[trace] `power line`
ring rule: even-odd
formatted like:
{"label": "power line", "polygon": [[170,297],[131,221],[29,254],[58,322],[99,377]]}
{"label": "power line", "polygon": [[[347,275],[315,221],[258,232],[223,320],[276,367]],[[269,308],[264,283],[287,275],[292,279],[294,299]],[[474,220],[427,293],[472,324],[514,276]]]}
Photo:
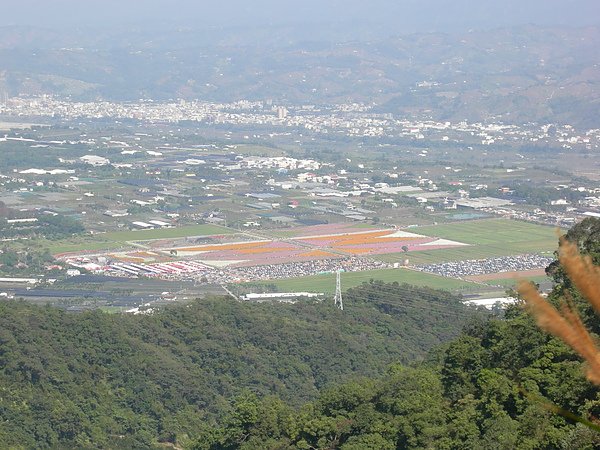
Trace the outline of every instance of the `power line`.
{"label": "power line", "polygon": [[[365,293],[360,293],[363,295],[349,294],[347,290],[345,295],[350,295],[351,300],[355,300],[362,301],[373,306],[382,305],[390,305],[398,308],[423,311],[428,311],[434,314],[461,319],[472,317],[480,311],[476,310],[468,310],[464,311],[456,310],[449,310],[439,303],[440,298],[434,293],[430,293],[419,291],[409,288],[399,286],[392,286],[393,290],[385,289],[375,293],[378,298],[381,295],[385,295],[384,299],[368,297]],[[336,294],[334,297],[334,305],[343,311],[343,301],[341,295],[341,281],[339,287],[339,298],[337,294],[338,282],[336,275]],[[406,298],[405,295],[418,295],[419,298]],[[460,304],[455,304],[451,306],[457,306]],[[424,304],[422,302],[430,302]]]}

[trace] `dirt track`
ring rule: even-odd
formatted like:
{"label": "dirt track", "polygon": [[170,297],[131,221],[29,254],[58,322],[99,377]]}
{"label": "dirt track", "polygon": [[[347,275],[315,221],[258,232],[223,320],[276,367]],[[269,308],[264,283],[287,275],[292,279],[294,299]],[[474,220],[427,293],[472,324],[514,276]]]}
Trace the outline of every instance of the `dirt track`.
{"label": "dirt track", "polygon": [[525,278],[545,275],[545,269],[533,269],[525,271],[517,271],[497,273],[491,274],[477,275],[469,276],[465,277],[466,280],[483,282],[492,280],[518,278]]}

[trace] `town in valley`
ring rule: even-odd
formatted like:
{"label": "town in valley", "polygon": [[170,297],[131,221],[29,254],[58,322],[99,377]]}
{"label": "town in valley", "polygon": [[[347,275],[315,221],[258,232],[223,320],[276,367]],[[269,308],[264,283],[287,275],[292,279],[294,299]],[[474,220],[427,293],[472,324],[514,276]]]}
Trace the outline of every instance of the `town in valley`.
{"label": "town in valley", "polygon": [[0,147],[6,156],[0,175],[3,239],[1,259],[2,296],[54,302],[72,309],[103,308],[136,312],[151,310],[155,305],[220,292],[239,298],[251,294],[273,298],[273,292],[287,293],[331,295],[335,287],[335,274],[341,271],[344,287],[351,287],[374,278],[448,289],[487,306],[502,298],[518,277],[525,276],[549,286],[544,269],[553,258],[557,230],[567,228],[582,218],[600,216],[600,188],[592,158],[600,144],[600,130],[548,123],[508,124],[501,122],[442,122],[373,112],[374,106],[355,103],[331,105],[277,104],[271,100],[218,103],[179,100],[175,102],[78,102],[46,96],[4,97],[0,109],[2,132]]}

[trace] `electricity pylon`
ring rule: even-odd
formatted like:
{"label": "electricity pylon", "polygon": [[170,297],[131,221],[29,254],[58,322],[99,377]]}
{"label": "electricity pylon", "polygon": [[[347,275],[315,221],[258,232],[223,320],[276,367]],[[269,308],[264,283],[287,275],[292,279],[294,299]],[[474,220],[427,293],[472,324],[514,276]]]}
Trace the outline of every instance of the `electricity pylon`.
{"label": "electricity pylon", "polygon": [[343,310],[343,302],[341,290],[341,271],[338,270],[336,273],[336,290],[334,298],[334,305],[340,309],[341,310]]}

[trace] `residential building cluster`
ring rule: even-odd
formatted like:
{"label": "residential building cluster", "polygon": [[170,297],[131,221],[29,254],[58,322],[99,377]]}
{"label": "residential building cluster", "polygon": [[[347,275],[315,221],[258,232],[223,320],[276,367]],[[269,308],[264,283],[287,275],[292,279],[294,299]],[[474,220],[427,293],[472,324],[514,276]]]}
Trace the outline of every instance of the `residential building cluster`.
{"label": "residential building cluster", "polygon": [[230,103],[215,103],[199,101],[178,101],[163,103],[148,101],[117,103],[104,101],[88,102],[78,102],[63,100],[49,96],[10,98],[0,106],[0,114],[16,116],[61,118],[68,119],[129,119],[142,121],[174,123],[188,121],[220,125],[232,125],[271,128],[284,127],[312,133],[341,135],[353,137],[371,137],[393,139],[427,140],[489,146],[494,145],[526,144],[537,145],[551,144],[565,149],[580,148],[590,150],[600,148],[600,129],[578,130],[569,125],[545,124],[533,124],[511,125],[499,123],[439,122],[432,120],[411,120],[396,117],[388,113],[375,113],[370,105],[355,104],[318,106],[314,105],[303,105],[269,106],[268,102],[244,100]]}

